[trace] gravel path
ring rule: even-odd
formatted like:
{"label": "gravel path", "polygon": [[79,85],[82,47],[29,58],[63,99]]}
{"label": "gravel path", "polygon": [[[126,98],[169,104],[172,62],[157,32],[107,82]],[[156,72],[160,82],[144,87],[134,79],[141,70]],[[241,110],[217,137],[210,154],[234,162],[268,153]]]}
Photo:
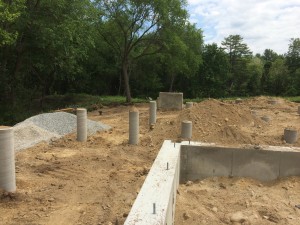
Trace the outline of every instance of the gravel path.
{"label": "gravel path", "polygon": [[[61,112],[55,112],[53,113],[46,113],[37,115],[29,118],[22,122],[17,124],[14,126],[15,138],[15,149],[16,151],[24,149],[32,146],[42,141],[48,142],[53,138],[59,138],[65,135],[76,131],[77,124],[77,119],[75,115],[69,113]],[[89,120],[87,121],[88,135],[94,134],[98,131],[107,130],[111,128],[111,127],[100,122]]]}

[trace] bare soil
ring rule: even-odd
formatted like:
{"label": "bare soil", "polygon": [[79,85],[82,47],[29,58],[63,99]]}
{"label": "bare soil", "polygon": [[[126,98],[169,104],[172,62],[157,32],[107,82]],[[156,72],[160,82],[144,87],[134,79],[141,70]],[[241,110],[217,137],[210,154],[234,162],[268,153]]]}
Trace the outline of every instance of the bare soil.
{"label": "bare soil", "polygon": [[[89,118],[113,126],[110,131],[100,132],[93,136],[89,137],[86,143],[77,142],[74,133],[49,144],[43,143],[16,154],[17,192],[12,194],[2,192],[0,196],[0,224],[17,225],[21,224],[34,225],[66,225],[123,224],[163,141],[167,139],[179,141],[181,120],[190,119],[193,123],[193,141],[212,142],[224,145],[236,146],[241,144],[258,145],[269,145],[300,146],[299,140],[294,144],[286,144],[282,137],[284,128],[292,126],[299,130],[300,118],[297,112],[298,104],[279,99],[275,105],[269,103],[268,97],[259,97],[243,101],[239,104],[214,100],[207,100],[197,104],[192,108],[179,111],[157,111],[157,122],[153,130],[149,128],[148,119],[149,113],[148,104],[138,104],[134,106],[140,111],[140,144],[136,146],[128,145],[128,113],[131,107],[121,106],[101,109],[102,116],[97,110],[88,114]],[[300,202],[300,178],[290,178],[272,185],[264,184],[248,179],[211,178],[188,186],[180,185],[176,211],[176,224],[230,224],[230,215],[240,210],[247,219],[243,223],[249,222],[249,218],[258,218],[256,224],[273,224],[272,220],[279,224],[298,224],[294,222],[299,220],[299,209],[292,205]],[[260,117],[266,114],[271,118],[270,122],[264,122]]]}

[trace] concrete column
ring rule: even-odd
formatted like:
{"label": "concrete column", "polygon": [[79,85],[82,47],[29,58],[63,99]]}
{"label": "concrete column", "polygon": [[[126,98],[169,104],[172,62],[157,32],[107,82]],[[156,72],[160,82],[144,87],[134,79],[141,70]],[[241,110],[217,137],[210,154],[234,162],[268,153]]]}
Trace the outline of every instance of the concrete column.
{"label": "concrete column", "polygon": [[156,101],[150,101],[149,106],[149,124],[152,125],[150,124],[155,124],[156,122],[156,118],[157,106]]}
{"label": "concrete column", "polygon": [[138,144],[139,140],[139,111],[136,109],[134,108],[129,111],[129,144],[136,145]]}
{"label": "concrete column", "polygon": [[287,143],[292,144],[296,142],[298,138],[298,133],[296,129],[290,128],[285,128],[284,131],[284,139],[286,142]]}
{"label": "concrete column", "polygon": [[191,139],[192,135],[192,122],[190,121],[182,121],[181,126],[181,138],[184,138]]}
{"label": "concrete column", "polygon": [[300,116],[300,106],[298,106],[298,113]]}
{"label": "concrete column", "polygon": [[189,108],[193,107],[193,102],[186,102],[186,108]]}
{"label": "concrete column", "polygon": [[15,192],[16,190],[16,186],[15,167],[15,163],[14,142],[14,134],[13,129],[12,127],[8,127],[0,126],[0,189],[3,189],[4,191],[11,192]]}
{"label": "concrete column", "polygon": [[81,142],[85,142],[87,139],[87,110],[84,108],[77,108],[77,113],[76,111],[77,119],[77,141]]}

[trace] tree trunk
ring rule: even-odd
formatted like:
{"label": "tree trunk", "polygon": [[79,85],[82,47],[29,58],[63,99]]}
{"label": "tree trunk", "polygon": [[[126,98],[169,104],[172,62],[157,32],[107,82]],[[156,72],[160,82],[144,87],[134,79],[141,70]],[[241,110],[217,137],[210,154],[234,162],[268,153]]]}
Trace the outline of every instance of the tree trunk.
{"label": "tree trunk", "polygon": [[170,85],[169,90],[170,93],[171,91],[172,93],[174,84],[175,78],[175,74],[172,74],[171,77]]}
{"label": "tree trunk", "polygon": [[124,79],[124,85],[126,97],[126,102],[129,103],[132,101],[131,95],[129,82],[128,69],[128,62],[123,62],[122,69],[122,71]]}
{"label": "tree trunk", "polygon": [[122,75],[123,77],[122,71],[120,71],[119,80],[119,84],[118,93],[119,97],[121,95],[122,83],[123,82],[122,79]]}
{"label": "tree trunk", "polygon": [[16,86],[18,85],[17,82],[17,77],[21,68],[22,64],[22,53],[23,55],[22,46],[20,50],[17,50],[17,57],[15,65],[14,70],[11,77],[11,88],[10,86],[11,94],[11,103],[14,108],[16,105]]}

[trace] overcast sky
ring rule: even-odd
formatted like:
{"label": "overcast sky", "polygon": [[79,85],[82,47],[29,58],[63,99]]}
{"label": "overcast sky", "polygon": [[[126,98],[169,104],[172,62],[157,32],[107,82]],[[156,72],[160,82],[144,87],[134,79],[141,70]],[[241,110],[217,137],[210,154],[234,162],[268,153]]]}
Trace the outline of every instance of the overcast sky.
{"label": "overcast sky", "polygon": [[240,34],[253,53],[263,53],[266,48],[271,49],[280,54],[287,53],[289,41],[292,38],[300,38],[300,0],[188,0],[188,8],[190,15],[190,21],[197,24],[197,27],[203,30],[205,38],[205,43],[210,43],[214,42],[220,44],[223,39],[231,34]]}

